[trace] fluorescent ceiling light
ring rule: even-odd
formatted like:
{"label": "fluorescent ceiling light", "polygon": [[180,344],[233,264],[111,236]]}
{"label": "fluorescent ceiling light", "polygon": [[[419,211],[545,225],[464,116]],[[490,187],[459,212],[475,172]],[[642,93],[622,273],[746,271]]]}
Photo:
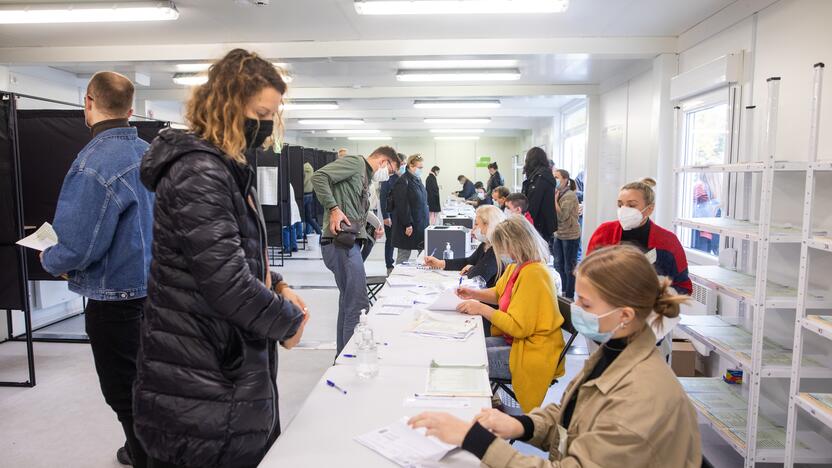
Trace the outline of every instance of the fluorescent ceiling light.
{"label": "fluorescent ceiling light", "polygon": [[181,73],[173,75],[173,82],[180,85],[189,86],[196,86],[204,84],[208,81],[208,76],[204,74],[188,73]]}
{"label": "fluorescent ceiling light", "polygon": [[427,118],[423,121],[428,124],[487,124],[491,122],[491,118]]}
{"label": "fluorescent ceiling light", "polygon": [[430,69],[412,70],[402,69],[398,70],[396,77],[398,81],[407,82],[432,82],[485,81],[508,81],[519,80],[522,76],[519,69],[513,68],[506,69],[495,68],[491,69]]}
{"label": "fluorescent ceiling light", "polygon": [[430,133],[484,133],[485,129],[430,129]]}
{"label": "fluorescent ceiling light", "polygon": [[294,101],[283,104],[283,110],[335,110],[339,109],[339,104],[335,101]]}
{"label": "fluorescent ceiling light", "polygon": [[414,103],[414,108],[421,109],[475,109],[498,108],[502,105],[499,100],[438,100],[434,101],[426,100],[416,100]]}
{"label": "fluorescent ceiling light", "polygon": [[[184,63],[182,64],[176,64],[175,67],[178,72],[193,73],[204,72],[208,70],[213,63]],[[281,70],[284,81],[288,83],[294,79],[287,73],[285,73],[289,65],[286,63],[272,63],[272,65]]]}
{"label": "fluorescent ceiling light", "polygon": [[0,6],[0,24],[32,24],[55,23],[122,22],[176,20],[179,14],[172,1],[159,1],[147,2],[83,3],[62,4],[58,3],[46,4],[13,4]]}
{"label": "fluorescent ceiling light", "polygon": [[435,137],[434,139],[439,141],[448,140],[479,140],[480,136],[442,136],[440,137]]}
{"label": "fluorescent ceiling light", "polygon": [[334,129],[332,130],[327,130],[327,133],[332,134],[345,134],[350,135],[371,134],[377,134],[382,132],[376,129],[371,130],[369,129]]}
{"label": "fluorescent ceiling light", "polygon": [[356,12],[363,15],[416,15],[439,14],[504,14],[527,13],[557,13],[565,11],[569,4],[569,0],[356,0],[354,4]]}
{"label": "fluorescent ceiling light", "polygon": [[414,61],[400,61],[399,66],[403,69],[457,69],[500,68],[517,68],[518,64],[518,60],[416,60]]}
{"label": "fluorescent ceiling light", "polygon": [[388,136],[370,136],[366,137],[348,137],[348,140],[353,141],[387,141],[392,140],[392,137]]}
{"label": "fluorescent ceiling light", "polygon": [[302,125],[359,125],[364,124],[364,119],[302,119],[298,121]]}

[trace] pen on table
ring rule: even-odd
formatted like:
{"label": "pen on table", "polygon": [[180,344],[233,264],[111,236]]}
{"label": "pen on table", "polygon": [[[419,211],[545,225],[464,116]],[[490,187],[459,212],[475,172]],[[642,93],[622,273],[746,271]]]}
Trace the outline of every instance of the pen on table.
{"label": "pen on table", "polygon": [[343,354],[342,356],[346,358],[355,358],[358,356],[354,354]]}
{"label": "pen on table", "polygon": [[340,392],[344,394],[347,394],[347,391],[342,388],[336,384],[332,381],[331,380],[327,380],[326,382],[328,386],[334,388]]}
{"label": "pen on table", "polygon": [[459,287],[461,287],[463,279],[463,276],[460,276],[459,279]]}

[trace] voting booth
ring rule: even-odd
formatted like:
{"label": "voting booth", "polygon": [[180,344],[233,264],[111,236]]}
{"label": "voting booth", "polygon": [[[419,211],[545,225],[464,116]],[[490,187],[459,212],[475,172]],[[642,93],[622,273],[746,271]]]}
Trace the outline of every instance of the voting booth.
{"label": "voting booth", "polygon": [[444,251],[449,243],[454,253],[454,258],[465,258],[470,248],[470,231],[462,226],[440,226],[429,226],[425,231],[425,239],[426,255],[430,255],[441,259]]}

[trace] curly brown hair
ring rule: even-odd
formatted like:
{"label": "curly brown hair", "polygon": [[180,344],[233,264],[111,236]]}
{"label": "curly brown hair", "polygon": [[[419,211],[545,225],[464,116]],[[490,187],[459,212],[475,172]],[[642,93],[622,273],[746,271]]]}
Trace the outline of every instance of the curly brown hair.
{"label": "curly brown hair", "polygon": [[[273,64],[254,53],[241,49],[234,49],[208,69],[208,82],[195,88],[186,106],[186,118],[191,131],[221,149],[228,157],[241,163],[247,162],[245,157],[246,141],[244,132],[245,124],[245,106],[258,93],[269,86],[285,96],[287,90],[287,86],[280,73]],[[278,131],[282,132],[282,111],[278,111],[275,118]]]}

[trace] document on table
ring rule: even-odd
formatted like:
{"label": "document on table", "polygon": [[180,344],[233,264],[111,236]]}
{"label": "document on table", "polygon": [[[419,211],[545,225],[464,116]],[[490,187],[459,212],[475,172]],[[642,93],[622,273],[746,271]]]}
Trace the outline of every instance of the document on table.
{"label": "document on table", "polygon": [[257,167],[258,196],[262,205],[278,205],[278,167]]}
{"label": "document on table", "polygon": [[463,320],[456,318],[452,320],[446,320],[438,319],[429,313],[425,313],[405,331],[415,335],[429,337],[462,341],[466,340],[476,331],[476,323],[475,319],[471,318]]}
{"label": "document on table", "polygon": [[382,299],[381,303],[383,307],[389,307],[408,308],[413,307],[414,301],[412,297],[406,296],[387,296]]}
{"label": "document on table", "polygon": [[39,251],[43,251],[57,244],[58,242],[58,238],[56,233],[50,223],[45,223],[32,234],[16,242],[16,244]]}
{"label": "document on table", "polygon": [[418,282],[416,278],[411,276],[396,275],[392,275],[387,278],[387,282],[390,287],[408,287],[417,286]]}
{"label": "document on table", "polygon": [[442,396],[487,397],[491,396],[490,384],[485,366],[442,365],[433,361],[428,371],[427,385],[425,395],[436,396]]}
{"label": "document on table", "polygon": [[438,296],[426,307],[430,310],[437,310],[454,311],[459,304],[463,302],[456,294],[456,288],[446,288],[440,292]]}
{"label": "document on table", "polygon": [[457,447],[452,445],[443,443],[434,437],[427,437],[425,429],[414,429],[407,425],[407,417],[387,426],[354,438],[357,442],[374,451],[402,467],[413,468],[419,468],[422,464],[439,461],[448,453]]}

